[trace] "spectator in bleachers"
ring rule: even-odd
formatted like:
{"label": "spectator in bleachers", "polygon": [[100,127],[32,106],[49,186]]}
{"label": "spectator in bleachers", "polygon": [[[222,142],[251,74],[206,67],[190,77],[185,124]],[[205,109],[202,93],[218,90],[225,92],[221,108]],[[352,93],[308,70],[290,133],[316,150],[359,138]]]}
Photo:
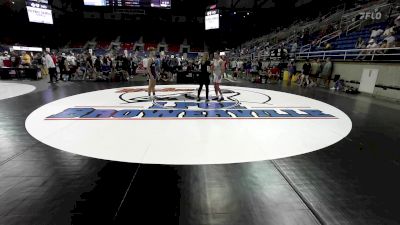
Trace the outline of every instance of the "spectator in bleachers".
{"label": "spectator in bleachers", "polygon": [[380,54],[386,54],[388,50],[389,49],[385,49],[385,48],[389,48],[388,42],[387,40],[383,40],[382,44],[378,47],[382,48],[382,50],[378,50],[377,53]]}
{"label": "spectator in bleachers", "polygon": [[381,35],[385,37],[386,37],[391,35],[394,31],[394,26],[387,25],[385,30],[383,34]]}
{"label": "spectator in bleachers", "polygon": [[328,51],[326,50],[332,50],[332,45],[328,42],[326,42],[325,45],[324,50]]}
{"label": "spectator in bleachers", "polygon": [[[366,45],[366,49],[371,49],[378,48],[379,46],[374,39],[370,39],[367,46]],[[366,59],[366,57],[374,51],[370,50],[364,50],[359,53],[359,55],[354,59],[358,59],[362,56],[363,56],[362,59]]]}
{"label": "spectator in bleachers", "polygon": [[376,39],[370,39],[366,48],[369,49],[378,48],[379,46],[375,40]]}
{"label": "spectator in bleachers", "polygon": [[366,47],[365,42],[362,37],[359,37],[355,45],[355,49],[362,49]]}
{"label": "spectator in bleachers", "polygon": [[385,47],[390,48],[395,47],[395,43],[396,39],[394,35],[394,32],[390,32],[388,36],[384,38],[385,39],[383,40],[387,42],[387,46]]}
{"label": "spectator in bleachers", "polygon": [[370,39],[371,37],[371,39],[375,39],[381,36],[384,32],[382,29],[376,29],[375,31],[375,29],[371,31]]}

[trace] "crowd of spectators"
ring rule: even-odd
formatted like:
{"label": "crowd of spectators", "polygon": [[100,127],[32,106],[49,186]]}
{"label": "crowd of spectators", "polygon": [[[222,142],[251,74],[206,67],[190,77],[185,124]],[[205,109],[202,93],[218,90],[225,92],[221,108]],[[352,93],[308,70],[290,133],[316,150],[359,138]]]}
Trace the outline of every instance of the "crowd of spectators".
{"label": "crowd of spectators", "polygon": [[228,62],[228,69],[231,71],[233,79],[237,79],[238,77],[257,83],[266,83],[270,84],[279,83],[285,79],[289,85],[293,81],[295,81],[297,85],[304,87],[314,87],[319,86],[328,88],[332,79],[333,63],[328,57],[326,60],[315,59],[317,60],[307,60],[301,66],[293,60],[288,62],[282,61],[252,60],[246,60],[239,58],[231,58]]}
{"label": "crowd of spectators", "polygon": [[[399,52],[390,48],[397,47],[396,43],[396,39],[400,34],[400,16],[393,21],[388,24],[384,30],[379,28],[371,30],[371,34],[367,44],[362,38],[358,39],[355,45],[355,49],[364,49],[360,51],[356,59],[366,59],[367,57],[371,57],[372,53],[378,54],[378,58],[391,58],[386,56],[379,56],[385,54],[389,54]],[[378,49],[380,50],[373,50]]]}
{"label": "crowd of spectators", "polygon": [[[103,81],[128,81],[134,78],[135,75],[145,75],[148,58],[146,54],[137,52],[132,55],[118,54],[109,53],[102,55],[94,55],[88,52],[77,54],[70,52],[57,53],[48,51],[35,53],[31,52],[20,52],[14,51],[10,53],[6,51],[0,54],[0,68],[6,68],[8,73],[11,71],[16,71],[16,78],[27,76],[25,69],[35,70],[35,74],[30,76],[36,79],[50,77],[49,83],[54,83],[60,81],[88,80]],[[200,57],[193,58],[189,58],[185,55],[160,53],[156,55],[156,69],[158,76],[158,80],[169,81],[173,81],[176,79],[178,72],[184,72],[199,71],[199,67]]]}
{"label": "crowd of spectators", "polygon": [[[313,32],[310,28],[306,28],[296,34],[289,39],[277,41],[277,37],[272,41],[276,44],[271,44],[268,38],[264,40],[258,39],[249,42],[237,49],[233,49],[233,53],[237,56],[252,55],[257,57],[265,57],[272,60],[276,59],[281,60],[295,59],[297,52],[304,51],[324,51],[335,50],[338,46],[333,43],[336,39],[345,38],[344,34],[346,33],[345,27],[340,27],[339,23],[331,23]],[[370,49],[383,48],[383,50],[375,51],[374,54],[384,54],[397,53],[399,52],[389,48],[399,46],[398,40],[397,40],[400,35],[400,16],[389,18],[383,23],[387,25],[385,29],[377,28],[371,30],[370,38],[367,41],[360,37],[354,46],[355,49],[365,49],[354,55],[358,59],[365,59],[370,56],[372,51],[366,49]],[[327,35],[331,35],[332,39],[322,38]],[[381,59],[386,57],[377,57]],[[382,22],[377,23],[381,24]]]}

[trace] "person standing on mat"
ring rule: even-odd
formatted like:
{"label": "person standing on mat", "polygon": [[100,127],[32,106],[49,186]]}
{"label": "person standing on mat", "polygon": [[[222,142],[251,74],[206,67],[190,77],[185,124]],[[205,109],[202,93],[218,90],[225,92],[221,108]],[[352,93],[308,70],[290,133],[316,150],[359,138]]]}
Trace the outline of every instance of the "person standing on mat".
{"label": "person standing on mat", "polygon": [[200,101],[200,94],[204,85],[205,85],[206,91],[206,99],[207,103],[209,100],[208,93],[209,95],[209,90],[210,78],[209,80],[210,72],[209,74],[211,64],[208,58],[209,58],[208,54],[206,51],[204,54],[203,52],[202,58],[200,62],[200,70],[201,70],[199,78],[199,86],[200,84],[198,91],[197,101]]}
{"label": "person standing on mat", "polygon": [[[156,94],[155,93],[155,89],[157,77],[156,66],[156,61],[155,57],[156,53],[154,48],[152,47],[148,49],[149,51],[149,56],[147,62],[147,73],[149,81],[148,92],[149,99],[154,99]],[[151,97],[151,92],[154,95],[152,96]]]}
{"label": "person standing on mat", "polygon": [[222,101],[224,100],[222,92],[220,88],[220,84],[222,81],[223,75],[225,72],[224,66],[224,62],[220,57],[219,53],[217,52],[215,52],[212,66],[212,70],[214,78],[214,87],[216,95],[216,97],[212,100]]}
{"label": "person standing on mat", "polygon": [[[310,83],[309,76],[311,73],[311,67],[312,67],[309,61],[309,59],[306,59],[306,61],[303,65],[303,73],[301,77],[300,86],[307,85],[308,88]],[[306,82],[304,84],[304,80],[305,78]]]}
{"label": "person standing on mat", "polygon": [[49,52],[46,51],[45,54],[44,61],[43,63],[48,69],[50,77],[50,79],[49,83],[53,83],[58,81],[57,80],[56,67],[52,57],[50,56]]}

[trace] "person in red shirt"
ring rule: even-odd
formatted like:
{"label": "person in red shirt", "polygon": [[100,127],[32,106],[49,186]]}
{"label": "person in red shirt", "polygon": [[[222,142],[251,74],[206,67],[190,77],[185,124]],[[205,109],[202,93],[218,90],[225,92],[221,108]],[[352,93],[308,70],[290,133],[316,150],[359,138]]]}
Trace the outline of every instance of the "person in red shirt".
{"label": "person in red shirt", "polygon": [[268,75],[268,83],[272,83],[269,81],[273,80],[278,81],[280,76],[280,72],[279,68],[275,65],[274,67],[273,65],[273,68],[269,70]]}
{"label": "person in red shirt", "polygon": [[54,51],[52,55],[51,56],[51,57],[55,65],[57,64],[57,57]]}

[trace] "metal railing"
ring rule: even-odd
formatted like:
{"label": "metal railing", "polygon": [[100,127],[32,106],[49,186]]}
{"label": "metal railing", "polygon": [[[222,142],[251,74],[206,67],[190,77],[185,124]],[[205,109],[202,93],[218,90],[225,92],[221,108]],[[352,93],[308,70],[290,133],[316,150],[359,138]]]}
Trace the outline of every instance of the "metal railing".
{"label": "metal railing", "polygon": [[[303,24],[301,23],[295,23],[288,27],[283,29],[244,43],[242,46],[245,47],[250,47],[255,44],[255,40],[262,41],[268,41],[273,42],[270,40],[279,35],[283,33],[289,36],[293,33],[297,33],[308,28],[310,32],[313,32],[315,28],[319,28],[327,24],[331,24],[336,22],[340,28],[347,27],[346,34],[353,29],[363,26],[361,24],[349,30],[350,25],[357,25],[352,20],[355,16],[360,14],[362,12],[374,9],[381,9],[387,7],[391,7],[395,4],[391,3],[388,3],[388,0],[383,0],[378,2],[370,3],[365,4],[362,9],[351,10],[346,10],[344,3],[334,8],[329,13],[323,16]],[[308,51],[312,50],[307,44],[303,50]],[[325,41],[320,40],[320,44],[325,43]],[[343,28],[343,33],[345,30]],[[320,20],[322,17],[322,21]]]}
{"label": "metal railing", "polygon": [[350,31],[352,31],[357,28],[360,29],[361,29],[363,23],[364,23],[368,20],[358,20],[348,25],[346,29],[346,37]]}
{"label": "metal railing", "polygon": [[344,61],[360,59],[366,61],[383,61],[381,60],[390,61],[400,61],[400,47],[395,47],[391,48],[382,48],[360,49],[334,50],[324,51],[302,52],[296,53],[296,59],[300,60],[303,59],[322,59],[331,58],[337,60],[344,60]]}
{"label": "metal railing", "polygon": [[322,44],[327,42],[333,39],[341,36],[342,32],[341,30],[337,30],[339,31],[335,31],[329,34],[324,36],[318,41],[319,43],[318,47],[320,47]]}
{"label": "metal railing", "polygon": [[300,52],[309,52],[311,49],[311,44],[307,44],[302,46],[301,45]]}

